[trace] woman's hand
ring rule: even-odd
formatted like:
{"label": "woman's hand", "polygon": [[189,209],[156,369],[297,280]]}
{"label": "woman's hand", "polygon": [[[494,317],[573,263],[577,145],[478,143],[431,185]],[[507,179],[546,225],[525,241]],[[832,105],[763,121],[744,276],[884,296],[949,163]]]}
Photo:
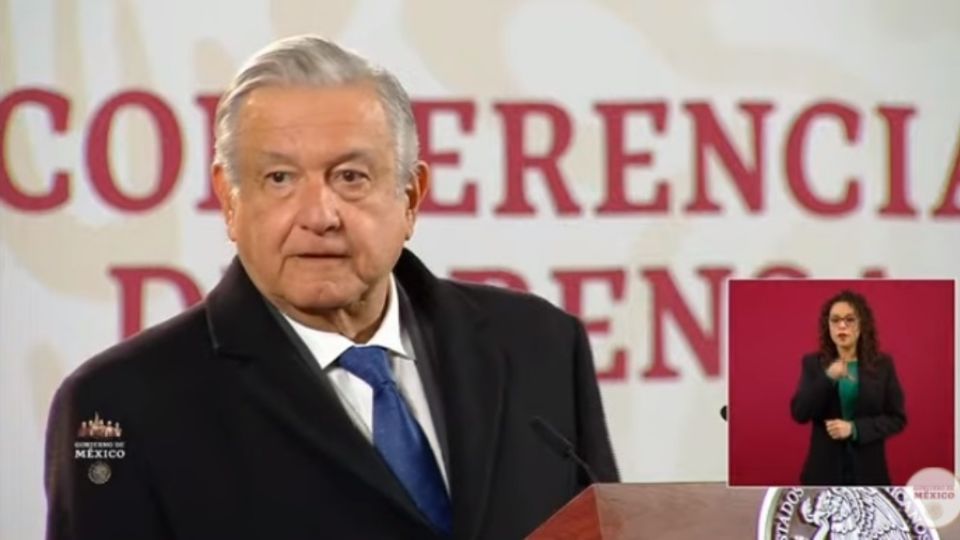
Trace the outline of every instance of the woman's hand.
{"label": "woman's hand", "polygon": [[834,419],[832,420],[826,420],[825,423],[828,434],[835,440],[843,440],[848,438],[852,435],[853,429],[853,423],[842,419]]}
{"label": "woman's hand", "polygon": [[847,364],[843,360],[837,359],[829,365],[826,371],[826,375],[830,378],[835,381],[848,376]]}

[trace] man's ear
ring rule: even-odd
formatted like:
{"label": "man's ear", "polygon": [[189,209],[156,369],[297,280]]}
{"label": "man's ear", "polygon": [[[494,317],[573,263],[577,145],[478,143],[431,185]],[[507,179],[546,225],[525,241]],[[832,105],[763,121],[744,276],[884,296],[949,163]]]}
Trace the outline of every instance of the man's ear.
{"label": "man's ear", "polygon": [[413,235],[416,218],[421,204],[429,189],[431,177],[429,166],[423,161],[419,161],[415,164],[412,176],[406,184],[404,188],[406,199],[406,239],[409,240]]}
{"label": "man's ear", "polygon": [[227,227],[227,234],[231,241],[235,241],[236,237],[235,224],[236,220],[237,204],[235,190],[233,185],[229,178],[224,166],[219,163],[215,163],[212,168],[212,180],[215,193],[220,204],[222,213]]}

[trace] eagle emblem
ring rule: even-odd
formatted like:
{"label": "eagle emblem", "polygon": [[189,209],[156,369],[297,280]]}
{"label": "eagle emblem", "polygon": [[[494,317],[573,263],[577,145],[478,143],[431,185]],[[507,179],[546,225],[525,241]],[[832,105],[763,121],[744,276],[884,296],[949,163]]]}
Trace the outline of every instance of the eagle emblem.
{"label": "eagle emblem", "polygon": [[[803,501],[800,511],[803,521],[819,528],[809,540],[911,540],[910,528],[890,501],[880,495],[875,489],[865,488],[836,487],[822,491],[813,499],[808,498]],[[795,540],[806,540],[796,535]]]}
{"label": "eagle emblem", "polygon": [[936,540],[940,537],[920,511],[918,502],[903,488],[849,487],[795,488],[769,489],[761,511],[758,540],[887,540]]}

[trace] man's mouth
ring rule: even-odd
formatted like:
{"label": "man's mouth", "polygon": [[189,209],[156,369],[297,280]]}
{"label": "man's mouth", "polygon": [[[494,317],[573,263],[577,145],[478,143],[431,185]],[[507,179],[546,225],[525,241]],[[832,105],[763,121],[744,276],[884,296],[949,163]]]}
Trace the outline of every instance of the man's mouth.
{"label": "man's mouth", "polygon": [[348,257],[344,254],[338,253],[303,253],[295,255],[296,258],[307,260],[329,260],[342,259]]}

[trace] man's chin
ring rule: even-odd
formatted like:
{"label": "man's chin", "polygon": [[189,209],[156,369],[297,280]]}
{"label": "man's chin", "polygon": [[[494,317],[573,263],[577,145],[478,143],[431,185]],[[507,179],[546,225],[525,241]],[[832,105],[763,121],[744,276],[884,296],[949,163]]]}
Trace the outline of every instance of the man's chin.
{"label": "man's chin", "polygon": [[299,297],[290,298],[292,307],[304,313],[314,315],[319,315],[346,308],[355,303],[357,299],[346,295],[325,294],[323,295],[306,295]]}
{"label": "man's chin", "polygon": [[305,314],[313,316],[324,316],[349,307],[351,303],[339,301],[330,301],[316,302],[294,304],[296,305],[292,306],[298,311]]}
{"label": "man's chin", "polygon": [[337,310],[346,309],[356,305],[363,296],[363,291],[342,287],[316,287],[311,290],[297,291],[287,297],[291,305],[299,311],[312,315],[324,315]]}

